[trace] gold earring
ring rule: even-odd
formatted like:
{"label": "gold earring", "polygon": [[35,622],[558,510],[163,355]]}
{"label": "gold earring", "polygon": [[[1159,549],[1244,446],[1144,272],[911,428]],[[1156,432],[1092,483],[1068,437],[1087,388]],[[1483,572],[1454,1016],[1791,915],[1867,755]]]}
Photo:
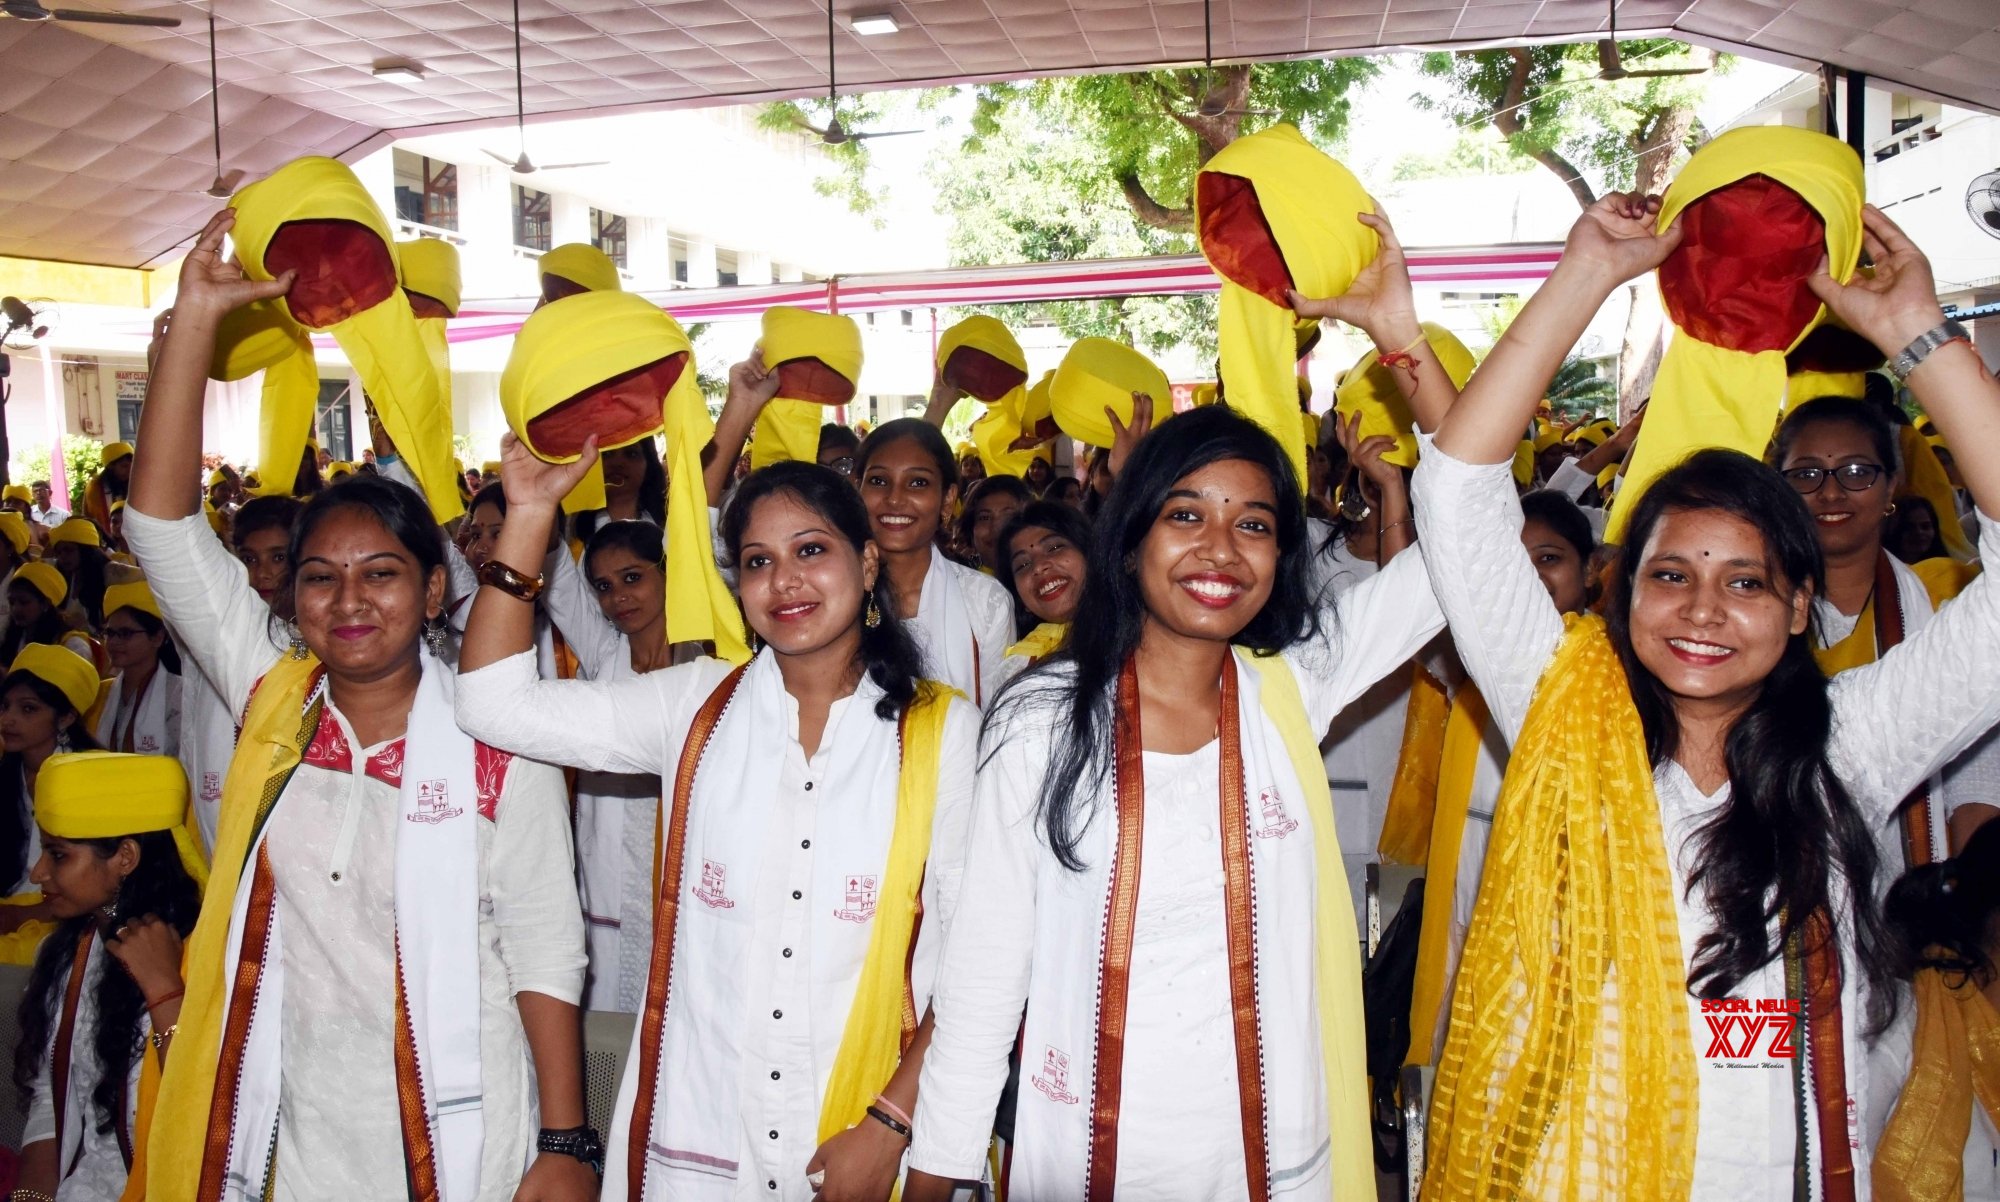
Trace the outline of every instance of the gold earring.
{"label": "gold earring", "polygon": [[868,597],[864,617],[864,625],[870,629],[876,629],[881,625],[882,616],[872,591]]}
{"label": "gold earring", "polygon": [[1893,516],[1897,511],[1897,503],[1891,500],[1884,512],[1884,516]]}

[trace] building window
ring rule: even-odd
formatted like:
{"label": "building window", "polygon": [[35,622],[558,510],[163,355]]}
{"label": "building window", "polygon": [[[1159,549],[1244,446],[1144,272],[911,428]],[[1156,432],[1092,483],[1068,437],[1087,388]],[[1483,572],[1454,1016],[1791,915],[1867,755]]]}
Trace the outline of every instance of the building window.
{"label": "building window", "polygon": [[320,380],[315,426],[320,446],[336,460],[349,461],[353,459],[349,401],[350,388],[347,380]]}
{"label": "building window", "polygon": [[687,284],[689,280],[689,248],[686,239],[670,237],[668,240],[674,280],[681,284]]}
{"label": "building window", "polygon": [[594,208],[590,209],[592,229],[592,244],[610,258],[619,269],[627,269],[627,221],[625,217]]}
{"label": "building window", "polygon": [[718,251],[716,255],[717,273],[717,283],[721,286],[733,286],[739,282],[738,258],[734,251]]}
{"label": "building window", "polygon": [[458,197],[456,165],[397,149],[393,154],[395,204],[399,219],[441,229],[457,231],[458,227]]}
{"label": "building window", "polygon": [[551,198],[548,194],[516,184],[514,188],[514,239],[517,246],[533,250],[544,251],[551,249]]}

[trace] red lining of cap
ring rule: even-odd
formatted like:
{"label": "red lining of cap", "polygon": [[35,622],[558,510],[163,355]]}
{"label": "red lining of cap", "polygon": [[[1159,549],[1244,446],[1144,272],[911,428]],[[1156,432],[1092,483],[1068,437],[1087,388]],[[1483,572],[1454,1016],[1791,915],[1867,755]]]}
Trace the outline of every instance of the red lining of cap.
{"label": "red lining of cap", "polygon": [[1203,172],[1197,178],[1200,219],[1200,243],[1218,274],[1282,307],[1289,307],[1288,293],[1293,280],[1257,197],[1254,185],[1248,179],[1219,172]]}
{"label": "red lining of cap", "polygon": [[1028,373],[985,351],[969,346],[962,346],[955,349],[947,358],[942,375],[947,382],[984,402],[991,403],[1027,382]]}
{"label": "red lining of cap", "polygon": [[1824,221],[1797,193],[1764,175],[1753,175],[1695,200],[1679,216],[1685,233],[1680,246],[1659,269],[1660,283],[1667,310],[1680,330],[1706,343],[1744,352],[1783,351],[1796,341],[1819,310],[1819,301],[1805,284],[1826,252]]}
{"label": "red lining of cap", "polygon": [[366,311],[388,298],[398,286],[395,262],[386,243],[375,232],[352,220],[312,220],[291,221],[281,225],[264,252],[264,267],[274,278],[294,269],[299,275],[284,299],[295,320],[309,328],[322,330]]}
{"label": "red lining of cap", "polygon": [[596,434],[600,447],[623,445],[659,427],[663,400],[687,366],[688,352],[679,352],[609,379],[566,400],[528,422],[529,441],[542,457],[561,460],[579,455],[587,438]]}
{"label": "red lining of cap", "polygon": [[780,384],[777,395],[784,398],[830,405],[847,404],[857,393],[857,385],[817,358],[804,357],[786,361],[777,367]]}

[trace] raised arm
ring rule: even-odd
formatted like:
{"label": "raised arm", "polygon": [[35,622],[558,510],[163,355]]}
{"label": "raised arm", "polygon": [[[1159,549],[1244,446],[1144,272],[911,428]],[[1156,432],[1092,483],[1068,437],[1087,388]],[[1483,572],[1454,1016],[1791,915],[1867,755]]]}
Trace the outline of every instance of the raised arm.
{"label": "raised arm", "polygon": [[1656,233],[1658,198],[1611,192],[1585,211],[1573,228],[1558,266],[1504,333],[1437,428],[1436,446],[1464,464],[1492,464],[1510,460],[1545,393],[1546,386],[1604,301],[1617,286],[1658,266],[1680,242],[1680,223]]}
{"label": "raised arm", "polygon": [[1364,331],[1381,354],[1409,356],[1409,363],[1392,372],[1420,430],[1435,431],[1459,392],[1425,338],[1416,311],[1404,250],[1387,219],[1378,212],[1357,215],[1356,219],[1376,232],[1381,241],[1380,251],[1341,297],[1313,299],[1290,292],[1292,308],[1300,317],[1334,318]]}
{"label": "raised arm", "polygon": [[[488,563],[504,565],[525,577],[533,577],[546,552],[562,498],[570,492],[597,460],[595,437],[587,440],[581,457],[571,464],[550,464],[535,457],[511,432],[502,437],[502,481],[508,500],[508,515]],[[470,672],[532,648],[534,637],[533,603],[491,585],[482,585],[475,594],[460,653],[460,671]]]}
{"label": "raised arm", "polygon": [[765,368],[762,349],[753,349],[749,358],[730,367],[727,397],[709,448],[705,448],[703,473],[708,507],[718,507],[729,486],[734,468],[764,406],[775,396],[779,383],[778,372]]}
{"label": "raised arm", "polygon": [[222,317],[253,301],[277,298],[288,291],[296,273],[288,271],[272,281],[250,281],[236,263],[222,259],[221,244],[234,223],[234,210],[224,209],[209,220],[183,263],[175,303],[142,410],[128,500],[131,510],[161,519],[177,519],[201,513],[201,431],[207,375]]}

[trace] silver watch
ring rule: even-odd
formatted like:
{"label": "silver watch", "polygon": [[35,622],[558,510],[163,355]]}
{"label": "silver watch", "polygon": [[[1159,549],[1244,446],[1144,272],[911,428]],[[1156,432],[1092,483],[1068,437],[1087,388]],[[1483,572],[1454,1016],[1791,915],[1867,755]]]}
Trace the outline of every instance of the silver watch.
{"label": "silver watch", "polygon": [[1948,319],[1916,338],[1889,362],[1887,369],[1898,384],[1903,383],[1911,372],[1940,347],[1955,340],[1971,340],[1966,328],[1956,320]]}

